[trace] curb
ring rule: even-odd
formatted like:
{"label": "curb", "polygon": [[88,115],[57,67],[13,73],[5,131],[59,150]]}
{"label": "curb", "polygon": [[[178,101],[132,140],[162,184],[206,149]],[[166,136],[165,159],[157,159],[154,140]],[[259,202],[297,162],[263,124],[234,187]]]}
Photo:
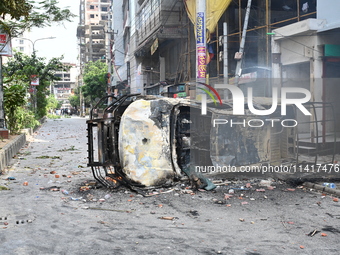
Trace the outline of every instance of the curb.
{"label": "curb", "polygon": [[6,145],[1,149],[0,150],[0,174],[2,174],[3,170],[9,165],[14,155],[16,155],[19,150],[23,147],[26,142],[26,137],[28,136],[32,136],[34,132],[36,132],[43,124],[43,123],[47,121],[47,117],[45,116],[39,120],[40,124],[33,129],[31,128],[27,128],[22,130],[22,134],[21,134],[12,141]]}
{"label": "curb", "polygon": [[17,153],[22,147],[25,144],[26,140],[26,134],[24,133],[17,137],[12,141],[3,147],[0,151],[0,174],[1,174],[3,169],[4,169],[8,166],[14,155],[18,154]]}
{"label": "curb", "polygon": [[306,186],[304,187],[315,189],[322,192],[326,192],[330,194],[339,196],[340,198],[340,190],[338,189],[334,189],[330,188],[320,185],[309,182],[305,182],[304,184],[303,182],[303,186]]}

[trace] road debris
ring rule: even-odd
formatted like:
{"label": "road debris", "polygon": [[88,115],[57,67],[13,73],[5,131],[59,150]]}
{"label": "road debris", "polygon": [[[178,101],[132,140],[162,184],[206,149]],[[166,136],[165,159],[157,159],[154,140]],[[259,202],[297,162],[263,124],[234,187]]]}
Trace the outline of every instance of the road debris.
{"label": "road debris", "polygon": [[265,192],[265,189],[261,188],[262,189],[256,189],[257,192]]}
{"label": "road debris", "polygon": [[161,217],[157,218],[159,219],[166,220],[174,220],[175,218],[176,217],[163,216]]}
{"label": "road debris", "polygon": [[135,209],[126,210],[112,209],[105,208],[95,207],[83,207],[82,209],[91,210],[95,210],[110,211],[117,212],[121,212],[132,213],[130,212],[135,211]]}
{"label": "road debris", "polygon": [[321,231],[319,231],[315,229],[316,230],[314,230],[307,234],[307,236],[311,236],[312,237],[316,234],[320,232]]}
{"label": "road debris", "polygon": [[261,180],[259,184],[257,185],[266,187],[271,186],[272,182],[273,181],[267,180]]}

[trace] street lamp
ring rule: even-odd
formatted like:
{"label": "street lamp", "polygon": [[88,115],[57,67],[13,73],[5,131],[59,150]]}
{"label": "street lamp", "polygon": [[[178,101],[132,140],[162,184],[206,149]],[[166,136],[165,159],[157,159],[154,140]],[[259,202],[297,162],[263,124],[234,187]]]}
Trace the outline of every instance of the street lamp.
{"label": "street lamp", "polygon": [[35,54],[35,43],[40,40],[53,39],[57,38],[55,37],[54,37],[50,36],[52,37],[40,38],[39,38],[33,41],[31,39],[25,38],[20,38],[18,39],[22,39],[30,41],[32,43],[33,51],[34,56]]}
{"label": "street lamp", "polygon": [[[31,42],[32,44],[33,52],[33,56],[34,60],[36,56],[35,47],[35,43],[40,40],[53,39],[57,38],[55,37],[54,37],[50,36],[52,37],[40,38],[39,38],[33,41],[31,39],[25,38],[18,38],[20,39],[27,40]],[[36,93],[36,89],[34,86],[33,93],[33,97],[31,101],[33,107],[34,113],[37,107]]]}

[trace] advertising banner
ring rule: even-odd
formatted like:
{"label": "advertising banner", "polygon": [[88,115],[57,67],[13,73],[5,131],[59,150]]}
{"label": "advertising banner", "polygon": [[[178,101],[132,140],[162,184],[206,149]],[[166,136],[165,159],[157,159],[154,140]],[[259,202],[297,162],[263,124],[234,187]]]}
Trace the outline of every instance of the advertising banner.
{"label": "advertising banner", "polygon": [[0,31],[0,56],[6,56],[10,57],[12,56],[12,52],[11,41],[8,34],[2,33]]}

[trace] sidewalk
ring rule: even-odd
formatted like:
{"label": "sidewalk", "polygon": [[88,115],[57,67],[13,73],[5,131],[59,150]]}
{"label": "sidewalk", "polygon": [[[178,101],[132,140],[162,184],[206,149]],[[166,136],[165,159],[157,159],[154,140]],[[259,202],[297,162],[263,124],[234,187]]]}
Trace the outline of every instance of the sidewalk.
{"label": "sidewalk", "polygon": [[87,150],[86,123],[84,118],[73,117],[56,120],[49,120],[39,129],[29,145],[22,148],[5,175],[0,175],[0,185],[10,190],[0,190],[0,254],[102,254],[271,254],[338,254],[338,241],[340,234],[340,205],[334,197],[301,187],[296,187],[276,180],[266,183],[258,179],[233,181],[225,175],[216,180],[218,187],[215,191],[196,191],[191,189],[187,183],[182,183],[170,188],[150,191],[150,197],[143,197],[125,188],[109,190],[96,184],[91,173],[91,169],[87,167]]}

